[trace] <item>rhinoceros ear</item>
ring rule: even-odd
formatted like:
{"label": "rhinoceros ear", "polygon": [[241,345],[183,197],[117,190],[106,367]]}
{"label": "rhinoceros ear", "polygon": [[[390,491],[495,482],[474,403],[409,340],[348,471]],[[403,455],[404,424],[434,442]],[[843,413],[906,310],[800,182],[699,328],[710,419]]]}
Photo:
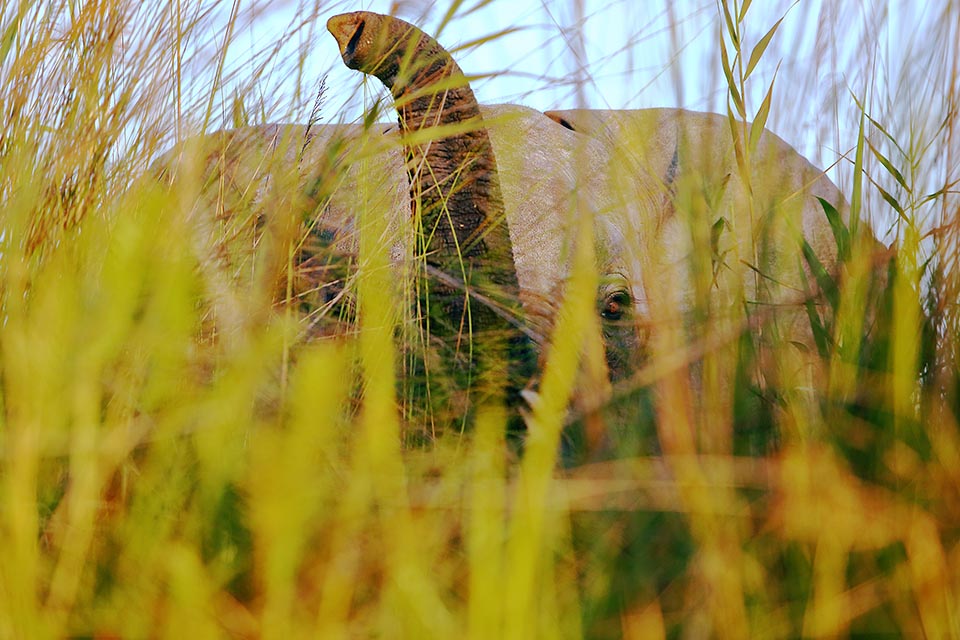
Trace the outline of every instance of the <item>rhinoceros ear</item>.
{"label": "rhinoceros ear", "polygon": [[562,113],[554,111],[547,111],[543,113],[550,119],[556,122],[565,128],[572,131],[576,131],[576,129],[571,122],[566,119]]}
{"label": "rhinoceros ear", "polygon": [[570,109],[568,110],[552,110],[544,112],[547,117],[568,129],[573,131],[595,137],[600,132],[609,128],[611,122],[617,122],[619,113],[607,110],[583,109]]}

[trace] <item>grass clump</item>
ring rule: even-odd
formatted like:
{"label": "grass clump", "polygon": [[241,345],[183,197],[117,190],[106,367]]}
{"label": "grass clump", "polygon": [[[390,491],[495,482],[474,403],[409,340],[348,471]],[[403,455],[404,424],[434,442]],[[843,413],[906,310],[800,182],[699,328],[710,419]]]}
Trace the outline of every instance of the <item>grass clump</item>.
{"label": "grass clump", "polygon": [[[301,282],[303,242],[327,249],[336,240],[303,217],[341,177],[338,162],[364,162],[364,152],[333,142],[311,197],[267,202],[292,213],[289,221],[219,219],[220,226],[197,229],[195,185],[173,189],[150,168],[160,152],[230,121],[283,119],[277,103],[237,89],[251,73],[230,66],[238,35],[258,13],[231,12],[226,35],[207,31],[216,16],[193,4],[139,5],[107,1],[23,3],[0,12],[0,403],[0,637],[141,636],[674,637],[870,634],[957,635],[960,564],[960,406],[956,165],[957,45],[906,52],[902,83],[887,77],[850,87],[857,123],[841,144],[850,217],[823,201],[841,267],[830,273],[798,246],[797,257],[811,294],[801,313],[810,346],[778,339],[778,316],[739,289],[727,301],[736,314],[725,316],[707,304],[680,332],[660,334],[644,367],[604,410],[581,420],[610,430],[609,449],[586,464],[557,465],[564,442],[576,449],[578,423],[567,411],[581,361],[596,355],[591,242],[583,241],[542,370],[539,402],[532,406],[522,458],[506,443],[504,409],[480,406],[469,434],[454,417],[423,410],[406,373],[435,365],[428,348],[414,353],[382,219],[373,204],[360,213],[358,246],[347,262],[323,262]],[[718,91],[729,97],[730,135],[745,185],[758,135],[748,122],[775,123],[784,69],[764,76],[780,22],[762,24],[750,2],[719,5]],[[715,251],[727,230],[722,223],[700,235],[704,292],[727,256]],[[314,47],[314,26],[343,6],[299,12],[290,34]],[[185,178],[199,182],[217,154],[190,158]],[[838,5],[811,20],[823,31],[849,18]],[[442,19],[446,29],[469,25],[469,14],[456,2]],[[960,20],[950,7],[933,41],[948,43]],[[279,41],[253,54],[252,71],[266,71]],[[289,61],[300,85],[314,86],[303,55]],[[297,86],[289,113],[309,109],[314,96]],[[930,111],[896,93],[908,79]],[[744,262],[763,266],[767,247],[759,241]],[[252,199],[261,185],[222,185]],[[280,154],[299,152],[299,139],[279,142]],[[885,252],[870,234],[870,227],[896,249]],[[322,307],[332,324],[312,324]]]}

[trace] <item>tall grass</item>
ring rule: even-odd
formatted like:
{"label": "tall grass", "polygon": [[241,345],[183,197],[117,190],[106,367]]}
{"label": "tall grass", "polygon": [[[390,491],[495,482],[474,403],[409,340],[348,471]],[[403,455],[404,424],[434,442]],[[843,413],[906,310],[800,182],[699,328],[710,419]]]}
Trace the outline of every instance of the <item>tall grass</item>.
{"label": "tall grass", "polygon": [[[148,168],[160,152],[198,132],[309,112],[321,70],[308,69],[306,49],[278,63],[281,39],[258,45],[247,64],[232,65],[248,21],[263,17],[234,4],[223,30],[210,30],[219,14],[200,3],[148,4],[102,1],[4,4],[0,32],[0,637],[599,637],[808,636],[853,634],[960,635],[960,313],[960,226],[956,193],[959,7],[944,3],[937,30],[908,44],[865,47],[823,109],[835,112],[833,134],[852,217],[843,223],[824,205],[843,264],[837,274],[807,263],[810,290],[823,292],[804,309],[816,352],[811,366],[738,291],[729,303],[742,312],[733,320],[708,313],[685,332],[658,332],[647,364],[602,412],[580,418],[567,412],[580,361],[596,357],[591,242],[582,242],[550,342],[521,457],[507,444],[503,409],[481,406],[469,433],[461,434],[458,420],[411,409],[403,378],[411,364],[402,288],[395,287],[383,221],[370,206],[361,214],[352,327],[333,338],[302,340],[303,321],[292,304],[273,305],[293,284],[224,269],[212,260],[207,232],[230,234],[230,226],[198,230],[189,188],[165,189]],[[820,67],[850,54],[839,44],[845,28],[882,26],[887,15],[851,15],[841,2],[791,9],[815,26],[822,57],[808,69],[776,69],[762,36],[781,37],[749,2],[723,2],[709,10],[717,84],[710,88],[730,110],[743,181],[750,185],[751,120],[781,125],[792,117],[780,84],[816,86]],[[561,443],[574,442],[581,422],[608,435],[609,455],[588,465],[560,468]],[[335,48],[316,32],[330,14],[355,7],[301,7],[285,40]],[[466,6],[435,7],[450,40],[472,24]],[[201,181],[205,161],[187,154],[186,182]],[[689,17],[665,8],[675,39]],[[884,253],[869,238],[868,223],[897,250]],[[275,98],[283,76],[297,78],[296,89]],[[295,253],[282,243],[276,255],[292,261]],[[579,94],[592,82],[581,68]]]}

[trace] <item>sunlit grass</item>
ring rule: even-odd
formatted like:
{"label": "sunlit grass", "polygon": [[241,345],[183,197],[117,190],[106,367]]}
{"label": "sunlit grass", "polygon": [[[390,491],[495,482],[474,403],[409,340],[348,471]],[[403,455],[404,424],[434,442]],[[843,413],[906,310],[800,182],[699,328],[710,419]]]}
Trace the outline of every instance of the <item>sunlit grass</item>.
{"label": "sunlit grass", "polygon": [[[604,411],[569,413],[570,399],[598,359],[591,216],[582,215],[574,269],[550,337],[521,452],[506,436],[507,410],[480,406],[465,434],[462,417],[438,413],[406,385],[410,370],[442,379],[442,362],[415,347],[407,297],[391,261],[388,229],[374,193],[357,219],[360,235],[346,297],[332,299],[337,336],[306,340],[292,272],[302,228],[279,216],[255,248],[256,219],[199,228],[194,203],[210,158],[185,157],[179,185],[172,189],[150,168],[157,155],[193,134],[286,113],[269,95],[225,91],[240,74],[223,61],[238,32],[210,34],[207,8],[179,2],[154,8],[106,0],[4,8],[0,14],[0,475],[0,637],[532,637],[783,636],[888,633],[942,637],[960,634],[960,377],[956,107],[958,51],[926,52],[919,36],[900,81],[869,82],[876,61],[896,57],[895,46],[871,53],[837,102],[855,104],[864,124],[839,142],[852,219],[833,229],[843,264],[835,275],[809,268],[809,290],[824,294],[802,312],[810,345],[780,341],[773,313],[750,307],[745,291],[731,288],[721,308],[706,302],[700,324],[654,333],[649,361]],[[733,138],[745,159],[737,168],[748,185],[752,130],[742,120],[788,121],[773,75],[748,77],[752,50],[774,24],[754,24],[741,3],[722,3],[716,24],[730,60],[715,89],[730,96]],[[584,466],[561,468],[568,434],[598,426],[610,432],[609,449]],[[653,318],[671,317],[671,282],[651,298]],[[335,6],[298,16],[305,32],[349,7]],[[850,16],[827,2],[818,27],[841,30]],[[305,86],[320,80],[300,59],[288,63]],[[957,34],[960,12],[953,6],[942,17],[945,34]],[[869,224],[898,250],[888,254],[863,233]],[[445,29],[447,37],[471,19],[460,8]],[[236,9],[227,22],[233,27],[252,17]],[[365,151],[342,151],[352,162],[366,162]],[[216,76],[215,87],[189,79]]]}

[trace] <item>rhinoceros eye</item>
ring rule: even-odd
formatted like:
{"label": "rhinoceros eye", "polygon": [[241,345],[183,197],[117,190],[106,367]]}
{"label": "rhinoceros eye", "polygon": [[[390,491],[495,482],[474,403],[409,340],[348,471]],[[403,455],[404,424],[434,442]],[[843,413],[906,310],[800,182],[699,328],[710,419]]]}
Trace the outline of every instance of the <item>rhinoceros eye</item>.
{"label": "rhinoceros eye", "polygon": [[606,320],[611,321],[621,320],[628,309],[630,305],[630,295],[625,291],[614,291],[605,298],[601,312],[601,317]]}

